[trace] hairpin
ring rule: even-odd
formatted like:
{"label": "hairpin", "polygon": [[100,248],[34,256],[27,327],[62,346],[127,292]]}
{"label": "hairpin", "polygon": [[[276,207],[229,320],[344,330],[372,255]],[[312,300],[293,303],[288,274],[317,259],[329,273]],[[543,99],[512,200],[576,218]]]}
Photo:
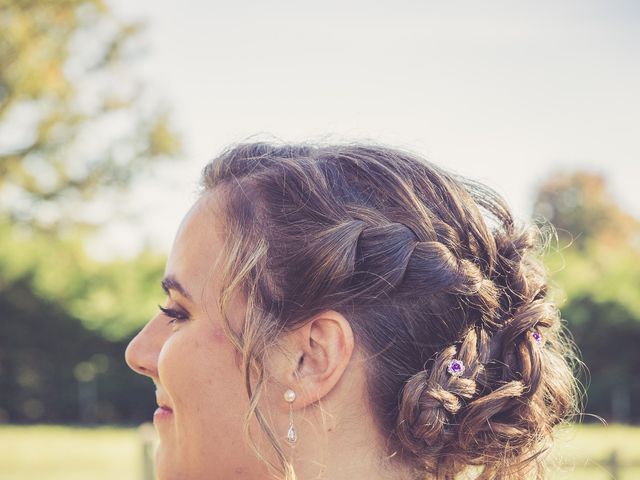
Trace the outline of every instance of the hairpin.
{"label": "hairpin", "polygon": [[447,370],[449,374],[450,374],[454,376],[459,376],[463,373],[465,369],[464,365],[462,361],[457,359],[451,359],[448,364]]}
{"label": "hairpin", "polygon": [[532,330],[532,335],[534,339],[537,344],[543,344],[544,341],[542,337],[541,333],[536,330]]}

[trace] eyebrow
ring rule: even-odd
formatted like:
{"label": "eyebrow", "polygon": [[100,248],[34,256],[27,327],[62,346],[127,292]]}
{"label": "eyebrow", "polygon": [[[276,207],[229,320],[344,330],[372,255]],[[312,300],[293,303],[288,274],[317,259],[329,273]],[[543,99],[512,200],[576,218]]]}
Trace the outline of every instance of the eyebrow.
{"label": "eyebrow", "polygon": [[169,290],[174,290],[178,292],[183,296],[189,300],[193,301],[191,296],[189,293],[182,285],[173,275],[169,275],[161,281],[161,285],[166,294],[169,295]]}

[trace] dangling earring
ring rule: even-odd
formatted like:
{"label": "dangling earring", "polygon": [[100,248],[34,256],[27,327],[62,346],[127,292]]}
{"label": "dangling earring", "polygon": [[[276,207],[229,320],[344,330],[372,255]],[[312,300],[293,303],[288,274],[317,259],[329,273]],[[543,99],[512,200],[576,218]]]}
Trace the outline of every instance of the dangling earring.
{"label": "dangling earring", "polygon": [[293,420],[292,403],[295,399],[296,395],[294,391],[289,388],[284,394],[285,401],[286,401],[290,404],[289,413],[289,427],[287,433],[287,439],[291,445],[296,444],[297,438],[297,433],[293,425]]}

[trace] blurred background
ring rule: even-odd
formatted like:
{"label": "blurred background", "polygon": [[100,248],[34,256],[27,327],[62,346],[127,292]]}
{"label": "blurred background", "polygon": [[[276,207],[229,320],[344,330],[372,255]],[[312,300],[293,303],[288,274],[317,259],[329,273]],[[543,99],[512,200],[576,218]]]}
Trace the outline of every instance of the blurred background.
{"label": "blurred background", "polygon": [[640,478],[640,153],[640,3],[633,1],[442,2],[409,0],[385,1],[249,1],[0,0],[0,479],[152,479],[154,388],[151,380],[132,373],[123,361],[126,345],[153,314],[164,297],[159,282],[179,221],[194,199],[201,167],[228,143],[245,139],[328,140],[368,139],[415,151],[447,169],[482,181],[502,194],[520,220],[553,223],[558,234],[544,252],[553,295],[587,365],[579,374],[587,393],[581,422],[559,432],[552,478],[583,479]]}

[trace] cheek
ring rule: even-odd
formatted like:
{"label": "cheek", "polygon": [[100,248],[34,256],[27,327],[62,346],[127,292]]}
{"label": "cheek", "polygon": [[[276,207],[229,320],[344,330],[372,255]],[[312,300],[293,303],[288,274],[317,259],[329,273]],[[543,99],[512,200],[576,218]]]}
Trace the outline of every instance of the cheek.
{"label": "cheek", "polygon": [[218,345],[217,349],[218,348],[225,348],[228,343],[230,347],[229,341],[226,335],[221,327],[216,326],[212,326],[210,334],[211,338],[210,340],[214,345]]}
{"label": "cheek", "polygon": [[[242,373],[236,364],[234,349],[222,331],[216,333],[210,326],[194,324],[174,332],[161,351],[158,362],[158,371],[161,385],[172,400],[174,407],[174,425],[161,435],[161,444],[156,464],[167,473],[158,480],[185,478],[266,478],[265,467],[243,440],[242,431],[245,413],[249,406]],[[254,418],[251,423],[251,429],[255,434],[261,430]],[[238,475],[238,468],[246,469],[247,475]],[[269,445],[263,444],[262,452],[268,451]],[[182,478],[177,472],[189,472]]]}
{"label": "cheek", "polygon": [[243,411],[248,407],[242,374],[237,365],[237,357],[232,346],[221,329],[216,330],[210,326],[206,327],[194,324],[186,325],[174,332],[165,344],[158,359],[158,372],[161,384],[165,388],[173,403],[177,421],[208,428],[235,422],[242,417]]}

